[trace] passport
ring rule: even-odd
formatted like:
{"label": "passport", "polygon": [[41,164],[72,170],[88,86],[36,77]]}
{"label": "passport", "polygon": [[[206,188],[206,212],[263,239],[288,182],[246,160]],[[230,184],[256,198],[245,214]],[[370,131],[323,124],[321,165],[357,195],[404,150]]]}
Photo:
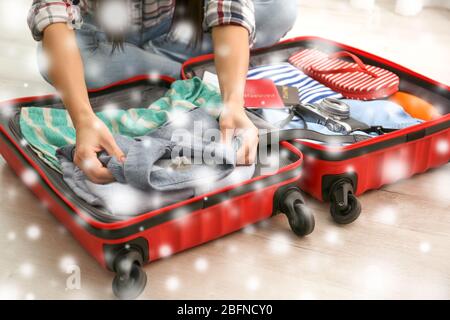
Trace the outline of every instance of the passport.
{"label": "passport", "polygon": [[[244,94],[244,106],[247,108],[284,108],[287,106],[292,106],[299,105],[298,89],[294,87],[284,86],[278,86],[270,79],[265,78],[261,79],[247,79]],[[216,74],[206,71],[203,76],[203,81],[213,85],[219,87],[218,79]]]}

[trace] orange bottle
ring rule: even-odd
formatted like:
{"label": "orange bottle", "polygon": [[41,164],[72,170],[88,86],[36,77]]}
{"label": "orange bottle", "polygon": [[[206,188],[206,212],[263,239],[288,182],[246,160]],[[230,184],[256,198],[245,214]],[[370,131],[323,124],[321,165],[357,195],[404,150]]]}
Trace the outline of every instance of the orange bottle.
{"label": "orange bottle", "polygon": [[402,92],[397,92],[390,97],[389,100],[396,103],[401,106],[402,106],[405,111],[413,117],[419,119],[427,121],[440,117],[438,110],[432,105],[426,101],[418,97],[408,93]]}

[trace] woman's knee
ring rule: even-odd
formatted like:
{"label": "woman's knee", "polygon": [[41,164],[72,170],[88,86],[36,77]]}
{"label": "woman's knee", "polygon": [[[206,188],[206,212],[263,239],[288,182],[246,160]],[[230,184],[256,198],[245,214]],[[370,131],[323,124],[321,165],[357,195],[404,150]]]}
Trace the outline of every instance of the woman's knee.
{"label": "woman's knee", "polygon": [[277,42],[287,34],[293,27],[297,18],[298,12],[298,0],[254,0],[255,9],[256,31],[255,47],[262,47],[271,45]]}

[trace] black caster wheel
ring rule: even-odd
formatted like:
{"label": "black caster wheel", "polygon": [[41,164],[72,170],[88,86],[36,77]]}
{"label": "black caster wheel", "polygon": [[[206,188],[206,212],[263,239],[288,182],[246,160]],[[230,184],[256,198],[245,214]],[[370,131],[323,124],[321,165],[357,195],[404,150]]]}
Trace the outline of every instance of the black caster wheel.
{"label": "black caster wheel", "polygon": [[361,205],[359,201],[353,193],[353,189],[352,185],[347,182],[338,183],[334,189],[331,195],[330,213],[334,221],[339,224],[348,224],[354,222],[359,216],[361,212]]}
{"label": "black caster wheel", "polygon": [[311,233],[314,229],[315,225],[315,221],[314,216],[308,207],[305,205],[303,197],[298,189],[292,189],[287,191],[286,195],[282,204],[281,208],[284,214],[287,216],[289,224],[292,230],[296,235],[301,236],[305,236]]}
{"label": "black caster wheel", "polygon": [[116,275],[113,280],[112,287],[113,292],[117,298],[124,300],[135,299],[143,292],[147,282],[147,278],[146,274],[142,268],[142,257],[138,254],[134,252],[127,252],[127,253],[116,258],[115,267]]}

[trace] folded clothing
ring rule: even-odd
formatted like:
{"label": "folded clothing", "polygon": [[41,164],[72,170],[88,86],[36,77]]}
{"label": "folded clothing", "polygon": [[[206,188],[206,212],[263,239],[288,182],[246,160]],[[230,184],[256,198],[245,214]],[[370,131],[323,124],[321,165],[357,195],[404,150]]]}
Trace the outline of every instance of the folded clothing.
{"label": "folded clothing", "polygon": [[[332,136],[335,135],[342,135],[342,133],[337,132],[329,130],[327,127],[321,124],[312,122],[306,122],[306,127],[304,120],[296,116],[294,116],[291,121],[284,125],[279,129],[306,129],[318,132],[323,134]],[[290,114],[288,108],[282,109],[273,109],[266,108],[262,109],[259,109],[256,113],[274,126],[279,128],[279,124],[284,122],[284,121]],[[360,131],[355,131],[350,134],[355,135],[376,136],[379,134],[373,133],[368,133]],[[319,144],[325,144],[324,142],[312,140],[308,140],[308,141]]]}
{"label": "folded clothing", "polygon": [[93,206],[106,209],[109,214],[118,218],[124,218],[153,210],[179,202],[188,199],[194,195],[193,189],[189,189],[173,191],[166,191],[162,192],[153,190],[142,190],[123,183],[115,182],[107,184],[96,184],[88,180],[84,173],[77,167],[73,164],[72,159],[67,159],[61,156],[61,166],[64,180],[77,196]]}
{"label": "folded clothing", "polygon": [[[159,127],[172,118],[176,118],[180,112],[191,110],[197,107],[205,109],[212,117],[219,118],[222,103],[219,90],[213,86],[206,84],[200,79],[196,77],[192,79],[174,82],[164,96],[153,103],[147,108],[136,108],[125,110],[117,109],[111,109],[96,113],[100,120],[104,122],[113,134],[135,137],[144,135]],[[60,164],[56,156],[56,149],[75,142],[76,133],[68,113],[65,109],[30,107],[23,107],[19,119],[21,132],[24,138],[40,158],[47,164],[56,170],[61,172]]]}
{"label": "folded clothing", "polygon": [[372,127],[381,127],[385,129],[401,129],[418,124],[422,123],[422,120],[413,118],[407,113],[406,113],[402,107],[395,103],[387,100],[374,100],[370,101],[350,100],[344,99],[342,101],[350,106],[350,116],[359,121],[363,122]]}
{"label": "folded clothing", "polygon": [[[371,127],[380,127],[389,130],[401,129],[424,122],[422,120],[413,118],[404,111],[402,107],[388,100],[380,100],[364,101],[344,99],[341,101],[349,105],[350,111],[350,117],[361,122],[365,123]],[[257,111],[262,117],[276,127],[278,123],[282,123],[289,117],[289,112],[288,108],[282,109],[274,109],[264,108]],[[320,124],[311,122],[306,122],[307,129],[328,135],[341,135],[341,133],[335,132]],[[294,116],[290,122],[283,126],[283,129],[301,129],[305,128],[305,123],[301,118]],[[378,132],[369,132],[355,131],[350,134],[366,135],[369,136],[377,136]],[[314,141],[315,143],[322,144],[322,142]]]}
{"label": "folded clothing", "polygon": [[334,91],[317,81],[308,76],[298,69],[289,63],[280,63],[278,64],[258,66],[250,69],[247,76],[248,79],[260,79],[267,78],[272,80],[276,85],[280,85],[295,87],[298,89],[299,95],[299,101],[303,103],[316,103],[321,101],[326,98],[342,98],[341,94]]}
{"label": "folded clothing", "polygon": [[[75,146],[69,145],[57,150],[57,155],[63,169],[63,178],[76,194],[92,205],[102,206],[114,215],[132,215],[184,200],[198,194],[207,192],[213,189],[250,179],[256,169],[252,166],[235,168],[236,159],[237,141],[234,148],[227,148],[223,144],[212,141],[212,137],[219,139],[220,133],[218,122],[203,109],[197,108],[182,114],[176,119],[142,137],[132,138],[116,135],[115,141],[127,157],[123,163],[103,152],[99,153],[99,159],[110,171],[118,182],[106,185],[99,185],[89,182],[84,174],[72,163]],[[122,201],[118,199],[126,199],[126,206]]]}
{"label": "folded clothing", "polygon": [[220,131],[218,121],[211,117],[202,108],[197,108],[179,115],[177,119],[166,124],[144,136],[133,139],[126,137],[116,136],[115,139],[119,147],[124,152],[126,159],[123,163],[104,152],[100,153],[99,159],[109,170],[118,182],[129,184],[137,188],[145,190],[149,189],[163,191],[193,188],[203,183],[219,180],[232,172],[236,163],[236,150],[229,148],[219,142],[212,141],[212,137],[220,139]]}
{"label": "folded clothing", "polygon": [[192,197],[201,195],[232,185],[251,179],[255,171],[255,165],[249,166],[238,166],[226,177],[213,183],[204,184],[199,186],[194,190],[190,188],[173,191],[142,190],[129,185],[117,182],[103,185],[93,183],[86,178],[80,169],[73,167],[77,175],[84,176],[83,179],[78,179],[79,183],[83,181],[85,182],[84,190],[87,191],[82,198],[92,205],[104,208],[112,215],[118,218],[133,216],[161,208],[188,199]]}

